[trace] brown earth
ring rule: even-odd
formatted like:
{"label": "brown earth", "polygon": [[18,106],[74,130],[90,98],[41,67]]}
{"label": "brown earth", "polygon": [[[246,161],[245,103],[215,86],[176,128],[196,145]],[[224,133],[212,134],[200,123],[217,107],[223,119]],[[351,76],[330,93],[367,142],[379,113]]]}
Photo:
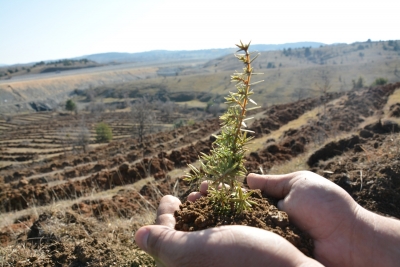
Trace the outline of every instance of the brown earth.
{"label": "brown earth", "polygon": [[209,198],[205,197],[201,198],[195,202],[186,202],[181,205],[179,210],[175,211],[174,215],[176,219],[175,229],[182,231],[197,231],[224,225],[242,225],[260,228],[278,234],[286,239],[300,250],[307,256],[312,257],[314,248],[312,240],[307,234],[301,231],[290,223],[288,215],[284,212],[277,209],[277,201],[269,198],[265,195],[262,195],[260,191],[254,191],[250,200],[257,204],[253,206],[251,211],[245,211],[239,214],[229,213],[228,214],[215,212],[212,204]]}
{"label": "brown earth", "polygon": [[[198,159],[199,152],[209,153],[213,139],[210,135],[220,129],[217,118],[174,130],[149,136],[145,144],[139,144],[134,138],[122,139],[93,149],[85,153],[69,153],[37,162],[29,162],[17,167],[5,167],[0,170],[0,210],[5,216],[19,210],[28,212],[29,208],[53,204],[48,212],[18,216],[0,230],[0,257],[6,259],[6,266],[111,266],[114,261],[119,266],[154,266],[150,259],[132,243],[132,234],[140,225],[153,221],[153,216],[147,222],[143,219],[149,214],[153,214],[160,198],[166,194],[174,194],[184,200],[186,195],[194,189],[184,182],[181,177],[170,177],[170,172]],[[259,118],[249,127],[256,131],[255,139],[277,129],[317,106],[320,111],[318,115],[299,128],[286,130],[279,139],[266,141],[259,149],[248,154],[246,165],[249,172],[259,172],[260,168],[266,171],[275,166],[285,163],[309,152],[307,161],[311,170],[340,185],[361,205],[368,209],[386,216],[400,217],[400,211],[397,206],[400,201],[400,149],[399,126],[394,119],[399,103],[392,105],[386,115],[383,109],[389,97],[400,83],[384,86],[367,88],[340,94],[327,95],[321,98],[304,100],[286,105],[272,106],[263,111],[266,118]],[[286,215],[277,210],[272,200],[267,213],[247,220],[274,226],[274,217],[283,218],[284,223],[270,231],[289,233],[291,242],[299,245],[304,252],[311,254],[313,249],[304,245],[310,243],[306,236],[299,242],[297,238],[302,235],[294,228],[286,227]],[[23,126],[16,126],[13,133],[9,134],[0,148],[14,143],[11,135],[21,131],[22,135],[28,135]],[[155,177],[139,189],[125,188],[150,176]],[[32,131],[36,136],[46,136],[46,127]],[[62,200],[71,200],[71,205],[61,208],[56,206]],[[98,193],[111,191],[116,190],[109,196],[93,196],[93,192]],[[371,120],[376,121],[362,127],[358,125]],[[324,142],[335,135],[336,141]],[[311,153],[315,146],[319,148]]]}

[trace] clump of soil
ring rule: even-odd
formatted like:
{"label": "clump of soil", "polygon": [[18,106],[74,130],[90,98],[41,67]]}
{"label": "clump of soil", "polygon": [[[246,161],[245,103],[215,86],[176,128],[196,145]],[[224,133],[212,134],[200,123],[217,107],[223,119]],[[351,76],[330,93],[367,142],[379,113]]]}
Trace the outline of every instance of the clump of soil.
{"label": "clump of soil", "polygon": [[196,231],[224,225],[242,225],[260,228],[277,234],[283,237],[295,246],[307,256],[312,257],[314,247],[312,239],[307,235],[290,223],[288,216],[285,212],[278,210],[276,206],[277,201],[273,199],[269,198],[258,190],[255,190],[250,200],[256,202],[251,211],[245,211],[240,214],[227,214],[219,213],[214,210],[211,202],[208,197],[203,197],[194,202],[187,201],[181,205],[179,210],[175,211],[174,215],[176,219],[175,229],[183,231]]}

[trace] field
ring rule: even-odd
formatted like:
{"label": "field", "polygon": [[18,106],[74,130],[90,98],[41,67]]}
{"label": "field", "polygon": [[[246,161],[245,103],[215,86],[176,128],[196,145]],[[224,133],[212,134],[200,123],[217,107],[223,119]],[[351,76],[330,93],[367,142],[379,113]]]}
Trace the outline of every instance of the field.
{"label": "field", "polygon": [[[205,70],[198,67],[183,68],[179,75],[163,77],[150,67],[154,77],[119,83],[94,86],[72,96],[81,108],[77,114],[63,111],[23,112],[8,114],[0,122],[0,266],[155,266],[154,260],[138,248],[134,241],[134,233],[140,226],[154,222],[156,209],[162,196],[172,194],[183,200],[195,188],[183,181],[188,162],[197,165],[199,152],[208,153],[220,127],[217,113],[203,111],[209,103],[215,104],[229,89],[229,76],[237,66],[226,57],[206,63]],[[398,57],[387,58],[392,51],[383,49],[384,42],[376,42],[361,49],[358,44],[353,46],[322,47],[325,56],[332,50],[342,55],[344,48],[350,51],[343,58],[342,68],[335,69],[341,62],[336,58],[336,65],[327,57],[304,58],[304,50],[294,50],[292,55],[284,55],[280,52],[269,52],[268,58],[260,57],[262,71],[266,73],[264,85],[257,85],[255,90],[258,102],[263,107],[250,115],[255,118],[248,125],[254,137],[248,148],[246,167],[249,172],[277,174],[309,169],[340,185],[362,206],[376,213],[400,219],[400,136],[400,84],[395,67],[400,63]],[[144,95],[157,103],[157,122],[141,143],[132,133],[132,114],[130,105],[114,109],[109,108],[119,102],[134,101]],[[106,122],[113,131],[113,140],[108,143],[96,143],[95,127],[98,122]],[[350,79],[357,79],[362,71],[366,86],[350,89]],[[107,109],[99,111],[84,109],[94,103],[103,103]],[[368,86],[378,77],[388,78],[389,84]],[[85,146],[79,142],[84,128],[90,138]],[[295,94],[295,88],[309,88],[308,94]],[[171,112],[167,117],[163,103],[171,103]],[[361,62],[367,58],[368,52],[372,64],[356,64],[357,60]],[[87,102],[88,92],[96,93],[93,102]],[[276,57],[277,68],[265,68]],[[49,79],[30,81],[48,83]],[[346,79],[346,88],[341,88],[342,81]],[[72,74],[61,79],[74,79]],[[40,91],[47,87],[37,84]],[[83,74],[77,69],[76,78]],[[380,61],[381,55],[386,52],[384,60]],[[106,72],[98,75],[106,79]]]}

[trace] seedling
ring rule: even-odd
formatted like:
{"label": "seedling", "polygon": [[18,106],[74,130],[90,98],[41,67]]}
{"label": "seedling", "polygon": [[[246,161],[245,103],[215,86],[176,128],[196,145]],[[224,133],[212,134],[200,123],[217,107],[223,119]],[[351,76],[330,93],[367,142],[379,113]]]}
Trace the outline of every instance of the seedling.
{"label": "seedling", "polygon": [[[221,122],[221,133],[215,136],[216,139],[212,145],[212,149],[209,155],[202,153],[200,160],[200,170],[190,164],[191,173],[185,176],[187,181],[201,181],[205,180],[209,181],[208,194],[216,210],[223,212],[229,212],[240,213],[245,210],[250,209],[255,203],[250,200],[251,192],[244,192],[241,187],[242,185],[238,178],[243,178],[247,171],[244,165],[246,148],[245,145],[253,138],[246,135],[251,131],[247,129],[246,121],[253,118],[246,118],[246,113],[251,110],[258,108],[257,103],[250,98],[253,92],[250,88],[251,86],[262,81],[251,83],[252,76],[259,73],[254,73],[251,64],[257,57],[257,55],[252,59],[249,50],[250,43],[246,44],[241,43],[236,45],[240,49],[236,52],[243,52],[240,54],[235,54],[239,61],[243,62],[244,66],[242,73],[234,73],[231,77],[231,81],[236,83],[237,92],[231,92],[225,97],[228,107],[226,112],[220,118]],[[247,108],[249,102],[253,104],[253,107]]]}

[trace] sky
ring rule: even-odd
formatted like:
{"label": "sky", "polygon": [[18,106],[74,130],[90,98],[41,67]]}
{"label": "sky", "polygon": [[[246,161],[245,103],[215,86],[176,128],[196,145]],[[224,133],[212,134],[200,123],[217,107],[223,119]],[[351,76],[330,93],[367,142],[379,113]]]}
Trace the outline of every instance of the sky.
{"label": "sky", "polygon": [[333,1],[311,0],[198,0],[194,1],[190,0],[0,0],[0,64],[26,63],[75,57],[103,52],[140,52],[154,50],[190,50],[232,47],[241,40],[247,42],[251,40],[253,44],[278,44],[307,41],[319,42],[327,44],[338,43],[350,43],[362,41],[396,40],[400,39],[400,21],[398,15],[400,8],[400,1],[390,0],[371,1],[337,0]]}

